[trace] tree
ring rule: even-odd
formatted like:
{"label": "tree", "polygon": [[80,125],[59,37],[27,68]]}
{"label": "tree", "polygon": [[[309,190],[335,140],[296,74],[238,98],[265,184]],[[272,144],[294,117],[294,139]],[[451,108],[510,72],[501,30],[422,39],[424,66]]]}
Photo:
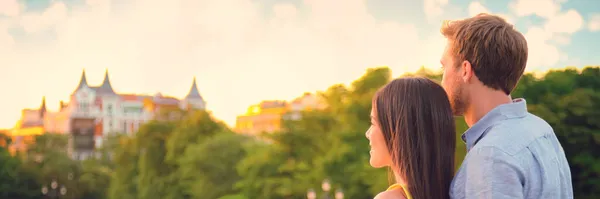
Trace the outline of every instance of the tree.
{"label": "tree", "polygon": [[[206,181],[203,171],[193,167],[208,164],[204,162],[200,165],[198,158],[208,161],[210,156],[215,154],[211,149],[221,147],[227,151],[230,146],[224,143],[221,139],[228,141],[235,141],[230,139],[222,138],[217,139],[218,146],[210,145],[204,141],[212,140],[214,136],[225,134],[233,134],[222,123],[214,120],[208,112],[200,111],[165,110],[161,112],[162,120],[154,120],[142,126],[134,136],[119,138],[119,144],[114,150],[113,160],[115,164],[114,173],[111,179],[108,197],[113,198],[163,198],[167,199],[174,198],[195,198],[201,190],[210,191],[205,193],[216,193],[215,197],[224,194],[231,193],[231,184],[229,189],[224,188],[226,184],[211,188],[205,186],[211,185]],[[236,156],[231,159],[219,159],[223,161],[236,161],[240,158]],[[207,150],[202,152],[209,156],[199,156],[196,152]],[[235,169],[231,168],[226,173],[236,174]],[[229,164],[232,168],[236,164],[221,162],[225,164]],[[95,172],[100,173],[101,169]]]}
{"label": "tree", "polygon": [[512,97],[525,97],[528,103],[528,107],[531,112],[546,120],[553,128],[564,150],[571,168],[575,198],[596,198],[600,196],[600,114],[600,67],[586,67],[580,72],[571,68],[550,71],[542,78],[534,78],[530,74],[523,77]]}
{"label": "tree", "polygon": [[41,197],[41,186],[37,182],[35,174],[31,171],[24,168],[20,159],[16,157],[11,156],[7,148],[10,144],[12,140],[3,134],[0,134],[0,139],[6,145],[0,146],[0,183],[0,198],[13,198],[32,199]]}
{"label": "tree", "polygon": [[364,136],[364,132],[368,129],[369,125],[372,97],[379,88],[389,82],[391,73],[388,68],[368,69],[364,76],[353,82],[349,89],[342,85],[335,85],[320,94],[328,104],[326,110],[307,112],[303,113],[301,121],[286,121],[284,131],[265,137],[271,142],[252,147],[248,157],[241,161],[238,167],[238,171],[243,178],[238,185],[249,198],[304,198],[309,188],[320,187],[321,181],[326,178],[331,179],[335,188],[343,188],[346,196],[350,198],[367,198],[372,197],[388,185],[379,182],[386,182],[385,170],[378,170],[371,168],[368,164],[368,142]]}
{"label": "tree", "polygon": [[234,187],[235,183],[240,180],[240,176],[235,171],[237,162],[246,155],[243,146],[249,138],[242,135],[230,133],[219,133],[212,137],[206,139],[202,139],[198,144],[189,146],[177,163],[179,163],[180,183],[185,190],[192,198],[218,198],[225,195],[237,193]]}
{"label": "tree", "polygon": [[122,137],[119,139],[119,143],[114,152],[113,159],[115,166],[108,190],[108,198],[113,199],[134,199],[138,198],[137,177],[139,174],[139,167],[138,160],[140,156],[135,137]]}
{"label": "tree", "polygon": [[173,185],[167,183],[170,175],[173,172],[172,165],[165,164],[165,160],[167,153],[167,141],[169,136],[175,127],[172,123],[167,123],[155,121],[152,121],[140,128],[136,135],[136,144],[139,154],[138,165],[139,173],[137,177],[137,190],[139,198],[152,199],[163,199],[168,195],[168,191]]}

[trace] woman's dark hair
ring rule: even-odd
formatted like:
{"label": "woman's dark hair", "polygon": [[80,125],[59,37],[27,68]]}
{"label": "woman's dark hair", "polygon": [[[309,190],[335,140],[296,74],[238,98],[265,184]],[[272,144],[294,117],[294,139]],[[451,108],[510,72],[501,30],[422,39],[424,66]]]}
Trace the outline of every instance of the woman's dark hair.
{"label": "woman's dark hair", "polygon": [[446,93],[441,86],[429,79],[418,77],[407,77],[393,80],[377,92],[373,99],[377,119],[393,162],[393,169],[405,180],[409,193],[416,199],[449,199],[449,190],[454,172],[455,125],[450,103]]}

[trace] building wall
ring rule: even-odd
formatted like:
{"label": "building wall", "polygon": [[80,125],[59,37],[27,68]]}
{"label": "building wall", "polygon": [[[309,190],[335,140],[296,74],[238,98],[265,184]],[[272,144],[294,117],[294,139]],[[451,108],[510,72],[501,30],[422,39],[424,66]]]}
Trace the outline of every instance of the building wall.
{"label": "building wall", "polygon": [[245,114],[241,115],[236,118],[236,125],[235,130],[240,133],[247,134],[255,134],[263,132],[273,132],[281,130],[283,126],[283,121],[288,119],[297,120],[301,118],[302,111],[318,110],[326,107],[326,104],[317,95],[306,93],[305,94],[289,103],[282,101],[264,101],[259,104],[250,106]]}
{"label": "building wall", "polygon": [[121,110],[119,114],[118,126],[119,128],[118,132],[126,133],[127,134],[131,134],[138,131],[141,125],[147,122],[151,119],[151,115],[144,107],[144,103],[140,99],[136,101],[121,101],[119,106]]}
{"label": "building wall", "polygon": [[36,109],[23,109],[21,115],[20,121],[22,125],[38,123],[43,119],[40,116],[40,111]]}
{"label": "building wall", "polygon": [[203,100],[195,99],[182,99],[180,103],[180,108],[183,109],[199,109],[204,110],[206,107],[206,105],[204,101]]}
{"label": "building wall", "polygon": [[259,104],[250,106],[245,114],[241,115],[236,118],[236,126],[235,130],[240,133],[249,134],[255,134],[264,132],[269,133],[281,130],[282,126],[282,122],[283,116],[287,113],[289,108],[287,103],[283,101],[264,101]]}
{"label": "building wall", "polygon": [[[119,133],[133,134],[138,131],[141,126],[156,116],[160,116],[159,111],[184,108],[205,110],[206,103],[199,93],[194,79],[192,88],[183,101],[172,97],[163,97],[160,93],[155,96],[137,95],[123,95],[115,93],[110,84],[107,71],[102,85],[90,87],[87,83],[87,79],[84,71],[77,87],[66,104],[61,100],[59,112],[45,112],[43,119],[39,110],[27,109],[23,110],[21,118],[9,134],[16,136],[18,140],[24,140],[46,132],[61,133],[69,133],[72,139],[70,144],[79,145],[83,142],[90,146],[85,149],[73,150],[69,147],[75,158],[83,159],[92,154],[94,148],[100,147],[105,136],[110,134]],[[19,147],[25,143],[18,142],[15,148]],[[45,111],[45,97],[42,106]],[[81,136],[82,131],[86,132],[86,136]],[[180,118],[181,117],[169,117],[166,119]]]}
{"label": "building wall", "polygon": [[46,132],[58,133],[62,134],[70,132],[69,131],[69,115],[65,112],[48,112],[44,117],[44,126],[43,126]]}
{"label": "building wall", "polygon": [[101,99],[102,108],[101,106],[101,117],[103,126],[103,130],[102,135],[108,135],[116,133],[120,131],[119,124],[120,124],[119,120],[122,116],[124,110],[118,105],[119,100],[119,96],[102,96]]}

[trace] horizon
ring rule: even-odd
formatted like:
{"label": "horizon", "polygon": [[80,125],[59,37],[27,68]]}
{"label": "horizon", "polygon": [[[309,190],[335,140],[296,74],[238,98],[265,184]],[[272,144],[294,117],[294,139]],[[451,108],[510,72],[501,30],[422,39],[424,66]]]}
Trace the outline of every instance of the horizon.
{"label": "horizon", "polygon": [[0,54],[4,55],[0,62],[4,71],[0,74],[0,92],[7,95],[0,104],[0,129],[11,129],[20,117],[22,109],[38,108],[44,95],[50,111],[58,110],[59,101],[68,101],[79,80],[81,73],[85,68],[88,82],[92,85],[100,84],[104,75],[104,70],[108,70],[113,88],[120,94],[161,94],[181,98],[188,92],[195,76],[200,94],[207,100],[207,109],[230,126],[234,126],[236,116],[244,113],[248,106],[267,100],[291,100],[307,92],[322,91],[335,84],[348,84],[363,75],[367,68],[388,66],[396,77],[408,72],[414,72],[422,66],[435,71],[439,70],[439,60],[446,42],[439,32],[443,20],[461,19],[482,12],[500,15],[512,23],[527,39],[530,52],[526,72],[543,73],[551,69],[561,69],[572,65],[579,69],[600,64],[600,58],[589,53],[598,51],[600,32],[600,3],[581,0],[509,0],[505,1],[439,0],[409,1],[374,0],[327,1],[303,0],[232,0],[208,1],[180,0],[176,1],[108,0],[0,0]]}
{"label": "horizon", "polygon": [[[573,66],[566,66],[562,68],[555,68],[549,69],[545,71],[530,71],[524,72],[524,75],[528,74],[532,74],[535,78],[541,78],[548,73],[554,71],[559,71],[572,69],[580,73],[584,68],[600,67],[600,65],[590,65],[581,67]],[[306,91],[301,93],[297,96],[290,99],[264,99],[248,105],[246,107],[253,105],[258,104],[264,101],[280,100],[287,101],[291,101],[296,98],[301,97],[305,93],[311,93],[315,94],[326,90],[331,86],[338,84],[342,84],[345,86],[349,87],[353,81],[358,79],[363,76],[361,75],[348,82],[341,83],[335,83],[324,88],[312,91]],[[154,93],[146,93],[124,92],[118,92],[118,90],[113,87],[118,95],[130,95],[147,96],[151,96],[155,95],[159,93],[164,97],[171,97],[179,99],[183,99],[184,95],[180,96],[176,96],[168,94],[162,92]],[[401,74],[391,78],[400,78],[404,75],[411,73],[414,73],[422,69],[424,69],[435,74],[440,74],[443,72],[440,70],[433,70],[424,66],[422,66],[413,71],[408,71]],[[235,127],[235,121],[231,123],[219,117],[215,117],[216,120],[224,122],[228,127],[233,128]],[[20,110],[34,110],[39,109],[39,106],[35,107],[25,107]],[[368,69],[388,67],[389,66],[373,66],[365,69],[365,74]],[[48,112],[58,112],[58,105],[56,109],[47,108]],[[206,107],[206,111],[214,115],[214,112],[210,108],[210,106]],[[0,126],[0,130],[8,130],[14,127],[4,127]],[[62,100],[57,101],[69,102],[70,95]],[[88,84],[91,86],[101,85],[101,82],[97,84]],[[237,114],[236,116],[245,114],[245,111]],[[20,119],[18,118],[13,122],[15,123]],[[42,98],[41,97],[39,105],[41,105]],[[47,107],[52,107],[47,104],[46,104]],[[45,97],[46,102],[49,100]],[[211,103],[207,101],[207,104]],[[189,87],[191,87],[191,82]],[[42,96],[43,98],[46,96]],[[110,77],[110,70],[109,75]]]}

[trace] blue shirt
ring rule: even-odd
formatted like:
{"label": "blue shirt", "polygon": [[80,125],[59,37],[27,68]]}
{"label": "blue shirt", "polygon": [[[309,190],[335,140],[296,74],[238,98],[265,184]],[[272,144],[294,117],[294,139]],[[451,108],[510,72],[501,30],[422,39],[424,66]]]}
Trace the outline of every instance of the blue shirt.
{"label": "blue shirt", "polygon": [[500,105],[488,113],[462,135],[465,142],[468,152],[459,170],[453,180],[450,190],[450,196],[454,199],[468,198],[501,199],[523,198],[534,199],[573,199],[573,193],[570,169],[562,147],[559,142],[551,126],[542,119],[532,114],[528,113],[525,99],[516,99],[511,103]]}

